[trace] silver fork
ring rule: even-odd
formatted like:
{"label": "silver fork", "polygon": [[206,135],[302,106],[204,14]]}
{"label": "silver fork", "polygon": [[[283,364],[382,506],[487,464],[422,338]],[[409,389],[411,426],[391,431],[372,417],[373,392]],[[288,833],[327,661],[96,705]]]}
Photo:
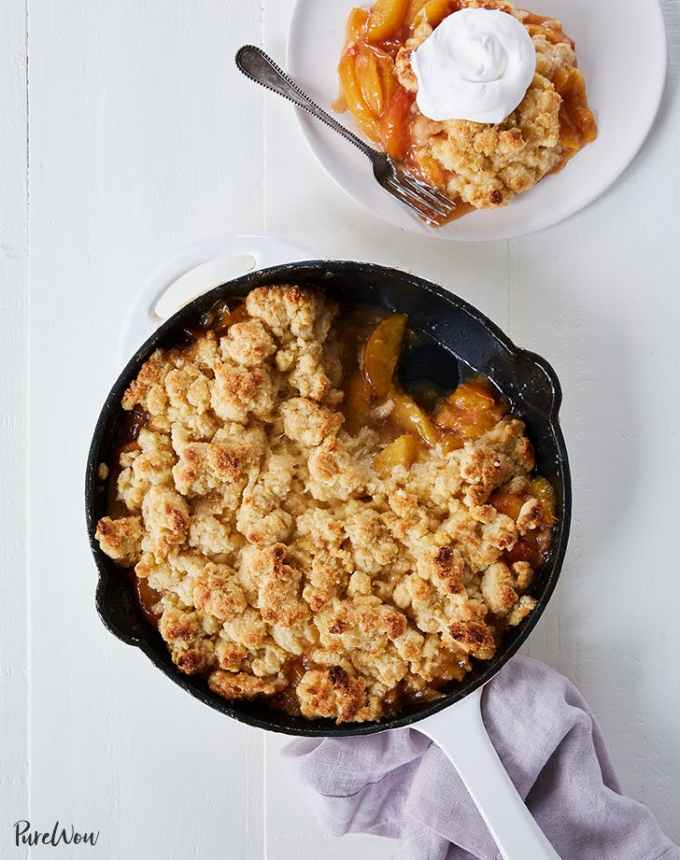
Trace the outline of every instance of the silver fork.
{"label": "silver fork", "polygon": [[420,218],[428,224],[439,226],[450,220],[456,214],[457,204],[442,192],[428,185],[403,169],[387,155],[372,148],[321,108],[263,51],[256,46],[245,45],[236,53],[236,65],[242,73],[255,82],[288,99],[327,125],[361,150],[371,161],[375,178],[382,187],[417,213]]}

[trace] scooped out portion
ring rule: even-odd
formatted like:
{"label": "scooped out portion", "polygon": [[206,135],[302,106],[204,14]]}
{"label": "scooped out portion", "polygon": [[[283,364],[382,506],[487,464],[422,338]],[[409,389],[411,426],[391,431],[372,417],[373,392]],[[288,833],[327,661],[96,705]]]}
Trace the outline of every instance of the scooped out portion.
{"label": "scooped out portion", "polygon": [[241,305],[216,307],[187,343],[152,354],[124,395],[120,408],[131,429],[100,474],[109,482],[109,510],[95,532],[102,551],[129,573],[146,616],[156,626],[179,670],[205,679],[213,691],[229,700],[266,699],[272,707],[311,719],[328,718],[340,723],[378,720],[413,703],[434,699],[463,679],[477,661],[490,661],[507,629],[521,624],[537,604],[530,592],[534,575],[549,553],[556,503],[551,485],[534,473],[534,453],[523,426],[485,378],[473,377],[447,392],[421,392],[416,399],[399,384],[398,367],[409,333],[407,317],[365,309],[340,308],[320,292],[282,285],[253,290]]}

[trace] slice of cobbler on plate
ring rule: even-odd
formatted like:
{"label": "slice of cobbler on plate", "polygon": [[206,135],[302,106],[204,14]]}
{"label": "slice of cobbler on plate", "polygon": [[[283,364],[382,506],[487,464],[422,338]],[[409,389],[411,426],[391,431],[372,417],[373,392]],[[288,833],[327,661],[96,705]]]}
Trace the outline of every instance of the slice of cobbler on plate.
{"label": "slice of cobbler on plate", "polygon": [[501,0],[378,0],[370,9],[354,8],[349,17],[346,42],[339,67],[341,95],[336,108],[349,110],[365,135],[427,183],[445,191],[457,203],[456,218],[473,210],[502,207],[562,167],[597,136],[597,124],[588,103],[584,77],[578,66],[574,44],[557,20],[518,9]]}

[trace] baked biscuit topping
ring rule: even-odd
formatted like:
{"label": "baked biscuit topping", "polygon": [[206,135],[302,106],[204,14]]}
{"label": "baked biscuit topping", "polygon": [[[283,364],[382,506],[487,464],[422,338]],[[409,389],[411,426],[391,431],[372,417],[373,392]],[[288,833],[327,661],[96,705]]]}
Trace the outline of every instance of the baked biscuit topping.
{"label": "baked biscuit topping", "polygon": [[102,550],[119,565],[134,568],[141,599],[181,672],[205,676],[212,690],[229,699],[269,698],[271,705],[308,718],[330,718],[339,722],[376,720],[409,702],[437,697],[446,684],[462,680],[474,660],[491,660],[504,629],[521,623],[536,605],[527,590],[549,547],[555,512],[552,489],[546,480],[533,477],[534,456],[522,422],[512,417],[484,381],[463,383],[430,413],[391,380],[402,342],[385,338],[386,326],[359,324],[319,293],[285,285],[258,289],[218,324],[198,332],[190,345],[154,353],[121,400],[124,411],[135,412],[143,427],[109,465],[118,498],[95,532]]}

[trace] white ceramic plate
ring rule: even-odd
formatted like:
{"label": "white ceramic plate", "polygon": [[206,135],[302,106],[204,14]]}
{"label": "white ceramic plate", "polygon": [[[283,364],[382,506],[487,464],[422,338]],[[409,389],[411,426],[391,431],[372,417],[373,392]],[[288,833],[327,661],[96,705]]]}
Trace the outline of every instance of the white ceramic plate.
{"label": "white ceramic plate", "polygon": [[[519,196],[507,208],[475,212],[439,230],[426,230],[410,213],[373,181],[369,163],[360,152],[304,112],[298,111],[303,131],[313,151],[332,178],[356,200],[378,216],[399,227],[428,233],[443,239],[481,241],[513,238],[552,226],[585,207],[606,190],[625,170],[644,142],[658,111],[666,77],[667,55],[664,20],[657,0],[526,0],[517,6],[560,18],[567,33],[576,40],[578,60],[586,78],[590,102],[599,120],[599,139],[581,152],[561,173],[546,178],[534,190]],[[291,26],[287,66],[292,75],[314,99],[327,109],[338,94],[337,67],[344,39],[345,22],[353,0],[297,0]],[[356,130],[349,113],[342,120]]]}

